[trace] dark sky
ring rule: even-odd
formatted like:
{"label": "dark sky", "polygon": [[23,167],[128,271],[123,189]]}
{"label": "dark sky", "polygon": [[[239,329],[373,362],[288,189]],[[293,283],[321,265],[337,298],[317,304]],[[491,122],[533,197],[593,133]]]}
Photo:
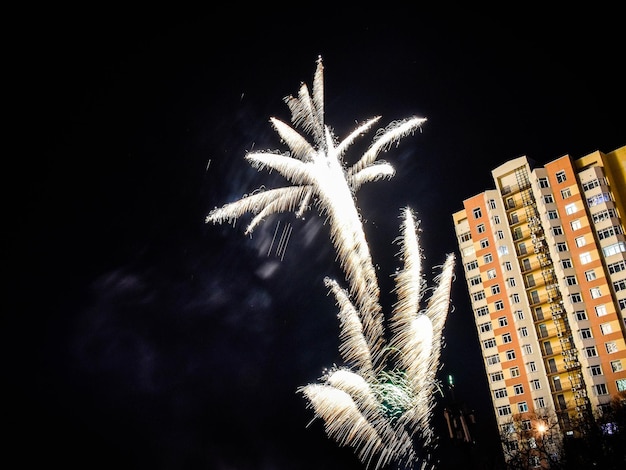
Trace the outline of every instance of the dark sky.
{"label": "dark sky", "polygon": [[[529,11],[484,14],[451,8],[447,15],[377,8],[349,11],[312,5],[270,9],[226,6],[218,13],[164,9],[56,10],[30,12],[16,19],[10,54],[11,97],[20,105],[12,120],[18,141],[15,172],[7,172],[9,216],[9,308],[5,313],[5,387],[11,392],[4,406],[11,437],[9,444],[25,467],[59,464],[67,469],[98,468],[256,470],[362,468],[349,449],[338,449],[313,418],[296,388],[316,381],[325,368],[339,362],[336,309],[322,282],[325,275],[341,278],[325,227],[314,213],[301,222],[287,216],[270,220],[249,238],[242,235],[242,226],[207,226],[203,221],[209,210],[264,185],[281,185],[280,177],[251,169],[242,158],[249,149],[284,149],[268,121],[272,115],[288,122],[290,115],[282,99],[311,82],[318,55],[324,59],[326,121],[340,138],[365,119],[382,114],[381,125],[414,115],[428,118],[422,132],[406,138],[383,157],[397,168],[395,178],[367,185],[359,193],[359,203],[384,294],[391,291],[400,209],[410,205],[420,217],[427,280],[456,246],[451,214],[462,208],[462,200],[493,186],[490,171],[503,162],[524,154],[542,164],[568,153],[576,158],[596,150],[611,151],[626,144],[626,100],[623,83],[624,40],[616,11],[560,11],[561,16]],[[479,350],[461,270],[457,269],[444,349],[442,378],[450,372],[457,378],[456,396],[477,412],[479,445],[489,450],[494,432]],[[294,229],[283,257],[267,247],[279,223]],[[388,313],[394,298],[385,295],[383,306]]]}

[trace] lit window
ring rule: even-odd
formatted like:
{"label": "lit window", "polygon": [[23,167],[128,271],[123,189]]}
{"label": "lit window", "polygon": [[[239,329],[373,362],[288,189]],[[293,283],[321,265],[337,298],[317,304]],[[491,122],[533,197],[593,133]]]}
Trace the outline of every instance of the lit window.
{"label": "lit window", "polygon": [[590,290],[591,297],[595,299],[600,297],[602,296],[601,292],[600,287],[595,287],[591,289]]}
{"label": "lit window", "polygon": [[612,331],[612,327],[610,323],[605,323],[600,325],[600,328],[602,335],[606,335],[611,333]]}
{"label": "lit window", "polygon": [[570,225],[573,231],[575,231],[581,229],[582,226],[580,220],[578,219],[571,222]]}
{"label": "lit window", "polygon": [[586,253],[581,253],[579,256],[581,264],[587,264],[591,262],[592,261],[591,256],[592,255],[588,252],[584,252]]}
{"label": "lit window", "polygon": [[612,354],[612,353],[616,353],[618,350],[617,346],[615,342],[606,342],[605,345],[607,353]]}
{"label": "lit window", "polygon": [[614,360],[616,361],[611,361],[611,368],[613,372],[618,372],[624,369],[623,368],[621,361],[622,360]]}
{"label": "lit window", "polygon": [[596,315],[599,317],[606,315],[608,313],[605,305],[599,305],[595,307]]}
{"label": "lit window", "polygon": [[576,203],[570,203],[565,206],[565,210],[568,215],[570,215],[576,212],[577,212],[578,209],[577,208]]}
{"label": "lit window", "polygon": [[495,269],[491,269],[487,271],[487,275],[488,279],[492,279],[496,278],[497,274]]}

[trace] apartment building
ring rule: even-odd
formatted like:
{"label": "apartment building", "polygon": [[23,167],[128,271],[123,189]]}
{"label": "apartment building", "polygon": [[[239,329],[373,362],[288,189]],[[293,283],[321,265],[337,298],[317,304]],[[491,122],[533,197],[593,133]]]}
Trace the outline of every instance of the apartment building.
{"label": "apartment building", "polygon": [[[626,391],[626,243],[624,219],[626,215],[626,146],[606,154],[598,151],[576,160],[567,155],[540,166],[524,156],[509,161],[491,171],[495,187],[463,201],[463,209],[452,214],[466,282],[495,415],[500,428],[505,456],[510,449],[537,447],[536,441],[550,426],[551,442],[558,447],[568,436],[577,437],[587,420],[597,418],[619,392]],[[547,466],[537,454],[537,466]]]}

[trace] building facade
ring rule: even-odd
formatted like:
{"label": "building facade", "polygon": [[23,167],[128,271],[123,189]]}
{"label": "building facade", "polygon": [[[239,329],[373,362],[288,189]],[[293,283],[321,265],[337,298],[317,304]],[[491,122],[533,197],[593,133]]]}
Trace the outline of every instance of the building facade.
{"label": "building facade", "polygon": [[566,155],[540,167],[524,156],[511,160],[491,171],[495,187],[463,201],[463,209],[453,214],[455,230],[494,411],[500,429],[505,457],[518,454],[521,449],[529,449],[538,466],[549,466],[550,450],[541,455],[537,441],[549,431],[551,443],[557,448],[569,436],[577,436],[587,420],[597,418],[619,392],[626,391],[626,242],[624,221],[626,198],[626,146],[606,154],[599,151],[575,160]]}

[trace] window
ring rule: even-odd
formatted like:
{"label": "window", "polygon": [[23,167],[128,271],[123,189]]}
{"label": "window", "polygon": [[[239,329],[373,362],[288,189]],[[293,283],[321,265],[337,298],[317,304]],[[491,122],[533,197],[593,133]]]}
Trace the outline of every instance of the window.
{"label": "window", "polygon": [[490,380],[493,382],[504,380],[504,375],[502,371],[497,371],[497,372],[489,374]]}
{"label": "window", "polygon": [[587,191],[596,187],[599,187],[600,185],[600,181],[597,179],[596,179],[591,180],[591,181],[583,183],[582,186],[584,191]]}
{"label": "window", "polygon": [[561,265],[562,268],[565,269],[571,268],[573,267],[571,259],[564,259],[560,261]]}
{"label": "window", "polygon": [[495,338],[489,338],[491,339],[484,340],[483,343],[483,347],[484,349],[488,349],[494,347],[496,347],[497,344]]}
{"label": "window", "polygon": [[606,350],[608,354],[616,353],[618,350],[617,346],[615,342],[606,342],[605,345]]}
{"label": "window", "polygon": [[532,354],[532,346],[529,344],[524,344],[523,347],[523,352],[525,355],[529,355]]}
{"label": "window", "polygon": [[504,264],[504,269],[507,271],[511,271],[512,269],[512,263],[509,261],[505,261]]}
{"label": "window", "polygon": [[595,270],[591,269],[592,270],[585,271],[585,277],[587,281],[592,281],[596,279],[596,277]]}
{"label": "window", "polygon": [[556,172],[556,179],[558,183],[562,183],[566,181],[567,178],[564,170],[563,170]]}
{"label": "window", "polygon": [[622,234],[623,232],[621,228],[621,227],[616,225],[616,226],[609,227],[598,231],[597,233],[600,240],[603,240],[612,236]]}
{"label": "window", "polygon": [[531,264],[530,259],[526,258],[522,260],[522,266],[524,271],[527,271],[531,269]]}
{"label": "window", "polygon": [[485,295],[484,291],[480,291],[472,294],[472,297],[474,301],[479,301],[485,299]]}
{"label": "window", "polygon": [[596,346],[592,346],[584,348],[584,352],[587,358],[588,357],[597,357],[597,351],[595,347]]}
{"label": "window", "polygon": [[592,207],[606,202],[610,202],[612,200],[610,194],[608,193],[603,193],[587,198],[587,203],[589,207]]}
{"label": "window", "polygon": [[618,299],[618,305],[620,310],[626,310],[626,299]]}
{"label": "window", "polygon": [[516,354],[514,350],[507,350],[506,353],[506,357],[508,361],[513,360],[516,358]]}
{"label": "window", "polygon": [[524,255],[528,253],[526,246],[527,245],[523,242],[518,244],[518,252],[520,255]]}
{"label": "window", "polygon": [[566,199],[572,196],[570,188],[566,188],[562,190],[561,191],[561,195],[562,199]]}
{"label": "window", "polygon": [[581,310],[575,312],[576,319],[579,321],[586,320],[588,319],[586,312],[587,311]]}
{"label": "window", "polygon": [[502,245],[498,247],[498,251],[499,255],[506,255],[509,253],[508,248],[506,245]]}
{"label": "window", "polygon": [[510,209],[517,207],[516,206],[515,202],[513,198],[509,198],[506,200],[507,206]]}
{"label": "window", "polygon": [[546,406],[544,397],[538,397],[534,399],[535,403],[535,407],[538,408],[545,408]]}
{"label": "window", "polygon": [[554,236],[563,235],[563,231],[561,226],[555,226],[553,227],[552,228],[552,232]]}
{"label": "window", "polygon": [[531,388],[534,390],[538,390],[541,389],[541,384],[539,379],[534,379],[530,381]]}
{"label": "window", "polygon": [[572,230],[575,231],[581,229],[582,226],[580,220],[578,219],[573,221],[570,224]]}
{"label": "window", "polygon": [[602,372],[601,366],[599,365],[594,365],[590,367],[590,371],[592,376],[598,376],[603,375]]}
{"label": "window", "polygon": [[581,264],[587,264],[591,262],[592,261],[590,252],[580,253],[579,257]]}
{"label": "window", "polygon": [[567,275],[565,279],[567,284],[568,285],[570,286],[578,284],[577,283],[576,276],[572,275],[568,276]]}
{"label": "window", "polygon": [[602,383],[603,384],[598,384],[594,385],[594,390],[597,396],[598,395],[607,395],[608,393],[607,387],[606,384]]}
{"label": "window", "polygon": [[510,333],[506,333],[502,335],[502,340],[504,344],[510,343],[512,342],[512,338]]}
{"label": "window", "polygon": [[618,372],[624,369],[623,368],[621,361],[622,360],[614,360],[616,361],[611,361],[611,368],[613,372]]}
{"label": "window", "polygon": [[565,206],[565,210],[568,215],[570,215],[576,212],[577,212],[578,209],[577,208],[576,203],[570,203]]}
{"label": "window", "polygon": [[478,261],[477,263],[476,259],[465,264],[465,267],[466,271],[470,271],[478,268]]}
{"label": "window", "polygon": [[621,290],[626,290],[626,279],[621,279],[623,280],[620,280],[613,282],[613,286],[616,292],[623,291]]}
{"label": "window", "polygon": [[494,365],[500,362],[499,355],[497,354],[489,356],[486,359],[488,365]]}
{"label": "window", "polygon": [[520,376],[520,371],[518,367],[513,367],[509,369],[511,378],[515,378]]}
{"label": "window", "polygon": [[515,395],[520,395],[524,393],[524,389],[522,384],[518,384],[514,385],[514,391]]}
{"label": "window", "polygon": [[604,305],[599,305],[595,307],[596,315],[599,317],[603,316],[607,314],[606,306]]}
{"label": "window", "polygon": [[540,302],[540,298],[539,293],[537,290],[534,290],[530,292],[530,299],[533,304],[539,303]]}
{"label": "window", "polygon": [[489,199],[488,201],[488,205],[490,209],[496,209],[496,201],[493,199]]}
{"label": "window", "polygon": [[519,413],[523,413],[528,412],[528,406],[526,402],[522,402],[518,403],[518,409]]}
{"label": "window", "polygon": [[506,281],[509,286],[510,287],[514,287],[516,286],[516,282],[514,278],[508,278]]}
{"label": "window", "polygon": [[489,246],[489,242],[487,238],[480,240],[480,247],[483,248],[483,249],[488,247]]}
{"label": "window", "polygon": [[470,286],[475,286],[481,284],[482,280],[480,275],[478,276],[474,276],[469,279],[469,282]]}
{"label": "window", "polygon": [[496,311],[499,311],[504,309],[504,304],[502,300],[499,300],[495,302],[494,306]]}
{"label": "window", "polygon": [[518,293],[514,293],[513,295],[512,293],[511,300],[514,305],[515,304],[520,303],[520,297]]}
{"label": "window", "polygon": [[612,327],[610,323],[604,323],[600,325],[600,328],[602,335],[606,335],[611,333],[612,331]]}
{"label": "window", "polygon": [[600,287],[595,287],[590,289],[590,293],[592,298],[594,299],[598,298],[602,296]]}
{"label": "window", "polygon": [[527,366],[530,373],[535,372],[537,371],[537,367],[535,362],[533,361],[529,362],[528,361]]}
{"label": "window", "polygon": [[558,219],[558,214],[556,210],[549,210],[548,213],[548,219],[553,220]]}
{"label": "window", "polygon": [[489,269],[487,272],[487,278],[489,279],[493,279],[497,277],[497,273],[495,269]]}
{"label": "window", "polygon": [[499,317],[498,319],[498,323],[499,327],[504,327],[508,325],[508,321],[506,317]]}
{"label": "window", "polygon": [[493,257],[491,253],[488,253],[483,256],[483,260],[484,264],[488,264],[492,262],[493,261]]}
{"label": "window", "polygon": [[500,292],[500,288],[498,284],[496,284],[491,287],[491,294],[494,295],[499,294]]}
{"label": "window", "polygon": [[522,337],[527,337],[528,335],[528,331],[527,327],[521,327],[519,330],[519,336]]}
{"label": "window", "polygon": [[560,242],[555,246],[557,246],[557,250],[560,252],[564,252],[568,250],[567,243],[565,242]]}
{"label": "window", "polygon": [[573,303],[578,303],[582,302],[582,297],[580,293],[572,293],[574,294],[570,294],[570,302]]}
{"label": "window", "polygon": [[488,332],[492,330],[491,323],[492,322],[486,322],[478,325],[480,333],[484,333]]}
{"label": "window", "polygon": [[619,253],[624,252],[626,252],[626,242],[619,242],[614,244],[613,244],[603,248],[603,252],[606,257]]}
{"label": "window", "polygon": [[587,339],[592,338],[592,334],[590,328],[584,328],[580,330],[580,337],[583,339]]}
{"label": "window", "polygon": [[502,388],[494,390],[494,396],[497,400],[499,398],[503,398],[507,397],[508,394],[507,393],[506,388]]}
{"label": "window", "polygon": [[480,317],[489,314],[489,310],[487,306],[484,306],[476,309],[476,313],[477,317]]}
{"label": "window", "polygon": [[470,232],[467,232],[460,234],[458,238],[461,243],[464,242],[471,240],[471,236]]}
{"label": "window", "polygon": [[581,237],[577,237],[575,240],[577,247],[581,247],[585,245],[586,245],[586,240],[584,236],[579,236]]}
{"label": "window", "polygon": [[549,186],[548,179],[544,177],[540,177],[542,178],[538,178],[538,180],[540,188],[548,188]]}
{"label": "window", "polygon": [[473,217],[477,219],[482,217],[481,209],[480,208],[476,208],[474,209],[473,210]]}
{"label": "window", "polygon": [[599,222],[612,218],[617,218],[617,214],[615,210],[616,209],[610,208],[608,209],[604,209],[599,212],[592,214],[592,218],[593,222],[597,224]]}
{"label": "window", "polygon": [[496,233],[497,238],[500,240],[504,239],[504,232],[502,230],[498,230]]}
{"label": "window", "polygon": [[516,310],[514,313],[514,314],[518,320],[523,320],[524,318],[524,314],[522,310]]}
{"label": "window", "polygon": [[495,215],[493,216],[494,224],[499,224],[501,223],[499,215]]}
{"label": "window", "polygon": [[507,416],[512,414],[510,405],[503,405],[505,406],[500,406],[496,408],[497,413],[499,417]]}
{"label": "window", "polygon": [[484,233],[485,231],[485,225],[483,224],[479,224],[477,227],[477,233]]}
{"label": "window", "polygon": [[551,194],[547,194],[543,196],[543,199],[545,204],[554,203],[554,200],[552,195]]}
{"label": "window", "polygon": [[613,274],[626,270],[626,261],[622,260],[619,261],[614,263],[612,263],[608,265],[608,269],[610,274]]}

